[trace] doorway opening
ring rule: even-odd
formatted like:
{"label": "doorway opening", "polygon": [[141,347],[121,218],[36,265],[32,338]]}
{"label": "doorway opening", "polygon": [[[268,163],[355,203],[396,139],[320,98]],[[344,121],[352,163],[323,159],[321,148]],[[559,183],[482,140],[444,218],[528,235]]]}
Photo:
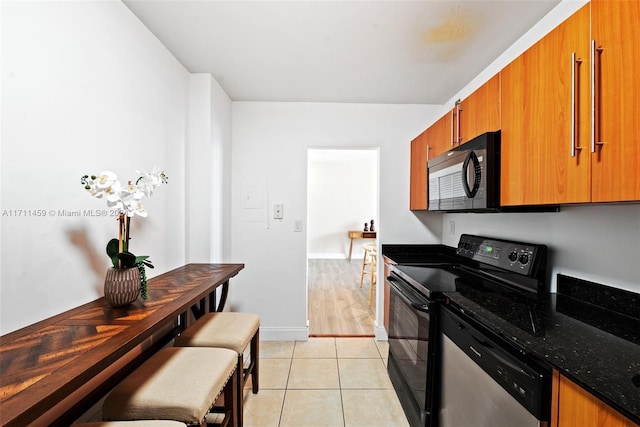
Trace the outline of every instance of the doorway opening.
{"label": "doorway opening", "polygon": [[379,208],[379,148],[309,148],[307,158],[307,308],[310,336],[374,336],[378,287],[373,286],[374,296],[369,305],[370,274],[362,280],[364,243],[377,244],[378,240],[353,240],[352,259],[348,259],[350,246],[349,231],[363,231],[365,226],[370,227],[372,219],[377,232]]}

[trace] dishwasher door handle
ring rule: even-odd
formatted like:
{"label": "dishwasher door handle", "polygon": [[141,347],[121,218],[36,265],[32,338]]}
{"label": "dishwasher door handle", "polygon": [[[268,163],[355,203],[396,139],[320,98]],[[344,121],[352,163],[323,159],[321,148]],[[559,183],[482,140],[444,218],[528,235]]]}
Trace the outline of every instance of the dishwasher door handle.
{"label": "dishwasher door handle", "polygon": [[[531,379],[537,378],[524,370],[519,366],[500,355],[500,354],[492,349],[496,348],[488,342],[484,340],[478,338],[472,334],[470,334],[473,339],[480,345],[484,348],[485,354],[506,366],[506,367]],[[471,346],[470,347],[471,350],[480,357],[483,357],[480,353]]]}

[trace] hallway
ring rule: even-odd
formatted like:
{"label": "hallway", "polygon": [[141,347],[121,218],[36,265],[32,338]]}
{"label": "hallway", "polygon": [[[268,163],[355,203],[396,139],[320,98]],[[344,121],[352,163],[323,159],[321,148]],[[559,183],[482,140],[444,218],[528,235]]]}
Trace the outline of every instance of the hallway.
{"label": "hallway", "polygon": [[374,335],[375,304],[375,297],[372,306],[368,306],[369,276],[365,275],[364,285],[360,288],[360,281],[362,266],[362,259],[353,259],[349,261],[345,259],[308,259],[308,303],[309,333],[311,337],[330,336],[365,336],[370,337]]}

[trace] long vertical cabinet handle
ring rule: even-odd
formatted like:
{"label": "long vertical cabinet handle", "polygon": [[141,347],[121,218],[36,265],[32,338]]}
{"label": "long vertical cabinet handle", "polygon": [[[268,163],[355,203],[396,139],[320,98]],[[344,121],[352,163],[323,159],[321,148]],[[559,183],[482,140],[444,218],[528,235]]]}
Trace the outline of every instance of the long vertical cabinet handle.
{"label": "long vertical cabinet handle", "polygon": [[596,48],[596,41],[592,39],[591,44],[591,87],[591,152],[594,153],[597,145],[603,145],[603,142],[597,141],[599,134],[599,128],[597,109],[599,106],[599,100],[597,96],[598,92],[597,81],[597,72],[599,71],[596,66],[596,52],[602,52],[603,48]]}
{"label": "long vertical cabinet handle", "polygon": [[460,106],[461,103],[459,99],[456,103],[457,129],[457,135],[456,142],[459,143],[463,140],[460,134],[460,126],[461,116],[460,114],[462,110]]}
{"label": "long vertical cabinet handle", "polygon": [[571,56],[571,138],[571,142],[570,151],[571,157],[575,157],[577,151],[582,150],[582,147],[578,146],[576,142],[577,138],[576,125],[576,80],[576,66],[583,61],[580,59],[576,59],[576,53],[572,51]]}
{"label": "long vertical cabinet handle", "polygon": [[429,161],[430,157],[430,145],[427,144],[426,148],[427,162]]}
{"label": "long vertical cabinet handle", "polygon": [[453,108],[451,111],[451,136],[450,140],[451,146],[453,146],[455,142],[454,137],[454,119],[455,115],[454,110]]}

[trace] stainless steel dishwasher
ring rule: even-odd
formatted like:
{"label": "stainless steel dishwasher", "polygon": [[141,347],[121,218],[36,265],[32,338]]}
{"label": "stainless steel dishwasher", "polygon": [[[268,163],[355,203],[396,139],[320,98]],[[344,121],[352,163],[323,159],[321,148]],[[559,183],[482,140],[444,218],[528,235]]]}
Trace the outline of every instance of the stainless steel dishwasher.
{"label": "stainless steel dishwasher", "polygon": [[439,415],[440,427],[514,427],[547,426],[550,418],[550,373],[533,362],[508,349],[495,337],[490,337],[490,332],[482,333],[479,325],[473,325],[471,319],[464,319],[448,309],[443,309],[441,327],[442,352],[441,379],[441,395]]}

